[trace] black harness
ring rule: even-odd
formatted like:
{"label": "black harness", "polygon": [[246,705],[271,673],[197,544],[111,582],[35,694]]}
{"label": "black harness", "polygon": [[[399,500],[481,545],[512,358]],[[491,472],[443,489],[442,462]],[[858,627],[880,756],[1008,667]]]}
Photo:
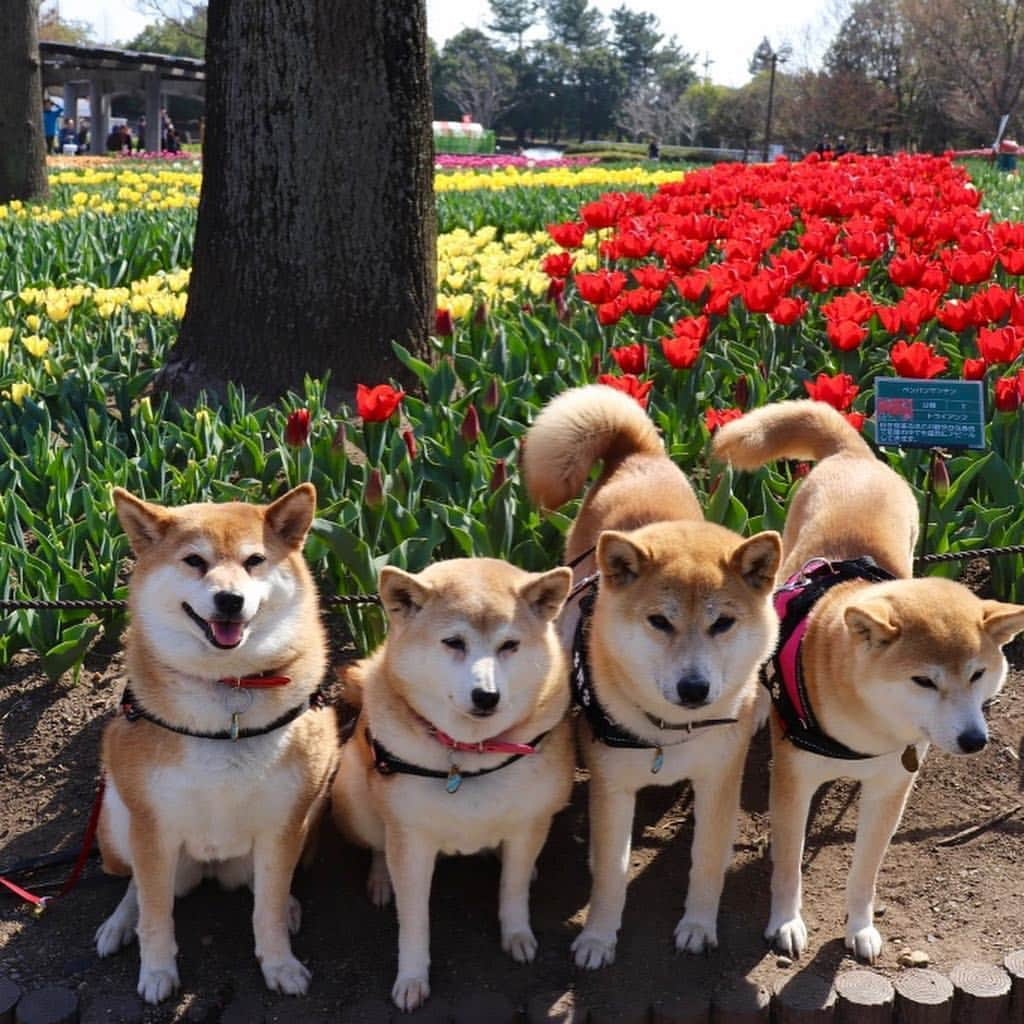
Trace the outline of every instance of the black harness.
{"label": "black harness", "polygon": [[[868,556],[835,562],[822,559],[811,569],[811,562],[775,592],[775,605],[780,617],[779,639],[774,654],[761,668],[760,681],[769,691],[774,708],[782,722],[785,738],[801,749],[832,759],[865,760],[880,756],[858,752],[826,734],[816,719],[807,694],[800,650],[806,621],[817,601],[834,586],[853,580],[881,582],[896,578]],[[773,667],[769,676],[769,664]]]}
{"label": "black harness", "polygon": [[652,774],[658,774],[664,762],[663,747],[684,744],[694,730],[720,725],[735,724],[738,720],[734,718],[721,718],[682,723],[669,723],[644,711],[645,716],[652,725],[661,730],[686,732],[687,736],[672,743],[666,744],[644,740],[617,723],[601,705],[593,688],[588,653],[588,648],[593,610],[597,594],[596,578],[579,602],[580,617],[577,624],[572,651],[571,682],[573,701],[586,717],[594,741],[599,741],[608,746],[623,749],[647,749],[656,751],[651,768]]}
{"label": "black harness", "polygon": [[131,722],[142,719],[174,733],[195,738],[214,740],[238,740],[266,735],[283,727],[296,719],[310,709],[319,709],[327,706],[329,702],[324,691],[320,687],[310,695],[308,700],[290,709],[276,719],[263,726],[254,728],[224,730],[216,732],[197,732],[165,721],[144,708],[132,692],[129,685],[125,689],[120,702],[120,708],[126,719]]}
{"label": "black harness", "polygon": [[[363,731],[373,756],[373,768],[383,776],[406,774],[420,777],[446,779],[446,792],[455,793],[464,779],[483,776],[500,770],[523,758],[526,754],[513,754],[497,765],[475,771],[465,771],[453,760],[448,770],[430,769],[405,761],[388,751],[370,732],[368,726]],[[535,749],[546,737],[551,730],[546,730],[527,744]]]}

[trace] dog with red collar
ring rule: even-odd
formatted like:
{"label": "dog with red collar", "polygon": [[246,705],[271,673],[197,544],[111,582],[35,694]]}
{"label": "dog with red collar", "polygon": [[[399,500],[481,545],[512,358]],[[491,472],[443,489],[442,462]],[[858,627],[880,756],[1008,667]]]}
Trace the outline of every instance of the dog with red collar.
{"label": "dog with red collar", "polygon": [[908,483],[881,461],[844,417],[825,403],[807,400],[766,405],[719,429],[712,444],[715,457],[742,469],[754,469],[779,458],[816,462],[795,494],[786,519],[782,576],[788,580],[775,599],[782,619],[780,640],[768,678],[774,709],[771,721],[773,756],[770,803],[773,865],[771,917],[765,934],[779,952],[798,957],[808,946],[807,930],[801,915],[801,863],[810,802],[819,786],[838,777],[862,782],[855,849],[847,886],[846,947],[870,963],[880,955],[883,941],[873,921],[876,876],[929,744],[958,757],[979,753],[989,738],[982,708],[1002,687],[1008,666],[1000,649],[1024,628],[1024,607],[980,598],[963,585],[941,578],[911,579],[918,520],[918,506]]}

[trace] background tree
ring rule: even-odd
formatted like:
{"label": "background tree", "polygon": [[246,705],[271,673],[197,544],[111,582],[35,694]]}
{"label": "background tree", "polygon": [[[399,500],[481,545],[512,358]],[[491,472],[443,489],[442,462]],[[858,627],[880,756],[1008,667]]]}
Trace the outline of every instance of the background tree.
{"label": "background tree", "polygon": [[376,383],[390,375],[408,379],[390,346],[393,339],[425,357],[435,309],[436,218],[432,187],[433,163],[424,2],[384,5],[375,0],[305,0],[301,4],[284,0],[212,0],[208,9],[207,70],[207,128],[204,147],[204,171],[188,305],[179,338],[158,384],[188,401],[204,388],[220,394],[229,380],[267,398],[301,384],[304,375],[331,372],[333,384],[346,392],[356,382]]}
{"label": "background tree", "polygon": [[207,4],[199,4],[178,17],[162,16],[155,22],[146,26],[137,36],[123,44],[124,48],[138,51],[191,57],[199,59],[204,58],[207,27]]}
{"label": "background tree", "polygon": [[0,202],[41,198],[48,192],[45,162],[41,69],[38,42],[38,3],[34,0],[1,0],[0,9],[3,29],[0,33],[0,140]]}
{"label": "background tree", "polygon": [[539,0],[488,0],[492,20],[486,26],[487,30],[498,35],[507,35],[515,40],[517,53],[523,51],[523,36],[536,22],[537,14],[540,4]]}
{"label": "background tree", "polygon": [[474,29],[464,29],[447,41],[439,59],[438,77],[441,89],[462,114],[468,114],[486,128],[492,127],[498,115],[507,110],[516,78],[505,53],[497,47],[481,31]]}
{"label": "background tree", "polygon": [[38,38],[42,41],[65,43],[76,45],[87,45],[93,42],[93,27],[87,22],[61,18],[58,3],[54,0],[39,6],[38,25]]}
{"label": "background tree", "polygon": [[658,60],[658,47],[664,37],[659,30],[658,18],[653,13],[634,11],[622,5],[612,10],[609,17],[612,25],[612,35],[611,46],[620,63],[627,90],[631,90],[647,82],[653,74]]}

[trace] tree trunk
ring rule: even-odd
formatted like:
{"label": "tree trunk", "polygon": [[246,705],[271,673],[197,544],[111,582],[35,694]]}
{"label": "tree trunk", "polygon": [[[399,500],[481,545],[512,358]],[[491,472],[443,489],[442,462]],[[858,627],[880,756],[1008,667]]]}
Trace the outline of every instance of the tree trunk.
{"label": "tree trunk", "polygon": [[436,238],[431,117],[424,0],[245,0],[211,0],[208,10],[206,123],[203,178],[188,304],[178,340],[157,384],[187,403],[203,388],[220,395],[229,380],[266,399],[301,386],[303,376],[331,372],[333,385],[347,396],[358,382],[377,384],[392,376],[408,383],[408,375],[391,351],[394,339],[424,358],[435,312]]}
{"label": "tree trunk", "polygon": [[41,71],[38,42],[38,0],[0,0],[0,93],[0,201],[37,199],[47,196],[48,188],[45,164]]}

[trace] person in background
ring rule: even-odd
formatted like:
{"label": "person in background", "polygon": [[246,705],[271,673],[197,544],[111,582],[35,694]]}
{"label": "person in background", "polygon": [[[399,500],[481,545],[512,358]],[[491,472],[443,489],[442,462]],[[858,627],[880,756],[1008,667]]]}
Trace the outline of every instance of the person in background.
{"label": "person in background", "polygon": [[653,139],[649,142],[647,157],[648,160],[656,161],[660,159],[660,147],[657,139]]}
{"label": "person in background", "polygon": [[74,145],[77,149],[78,141],[78,135],[75,128],[74,119],[69,117],[64,119],[64,124],[59,133],[58,143],[61,153],[65,146]]}
{"label": "person in background", "polygon": [[78,153],[83,153],[87,152],[89,143],[91,124],[88,118],[81,118],[79,121],[79,128],[77,136]]}
{"label": "person in background", "polygon": [[140,115],[138,122],[137,133],[137,141],[136,148],[137,152],[144,152],[146,145],[146,119],[145,115]]}
{"label": "person in background", "polygon": [[47,97],[44,102],[43,121],[47,153],[54,153],[58,151],[58,138],[60,123],[60,117],[63,112],[63,106]]}

